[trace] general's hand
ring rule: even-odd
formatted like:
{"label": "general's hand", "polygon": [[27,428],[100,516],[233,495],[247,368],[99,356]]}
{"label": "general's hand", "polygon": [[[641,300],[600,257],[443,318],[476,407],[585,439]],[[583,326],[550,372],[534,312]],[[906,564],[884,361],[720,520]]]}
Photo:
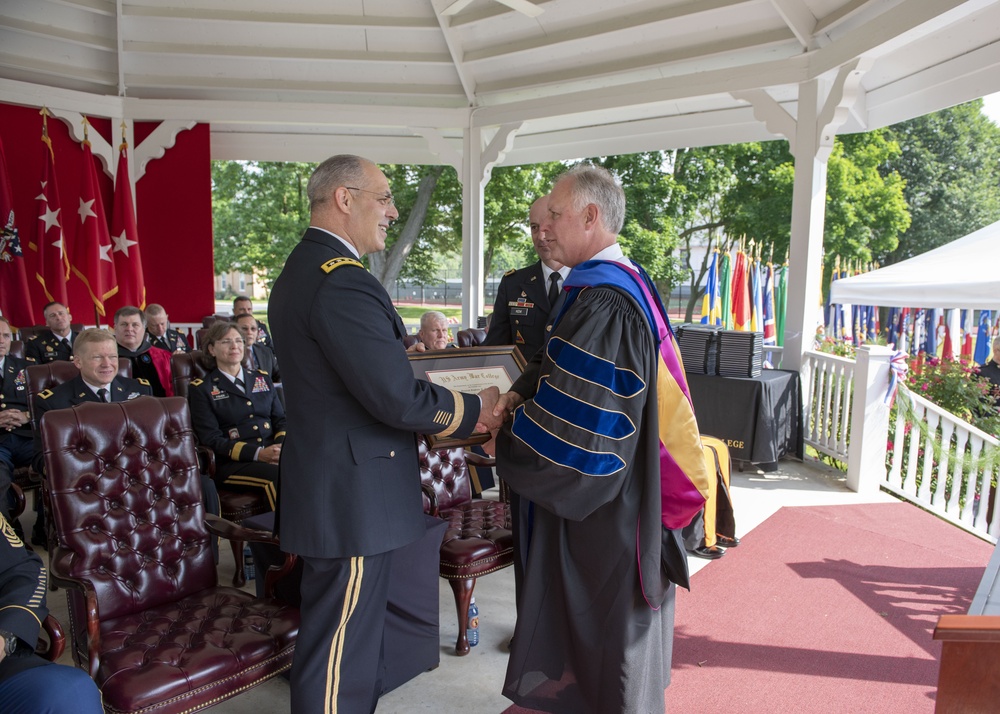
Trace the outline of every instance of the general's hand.
{"label": "general's hand", "polygon": [[408,352],[423,352],[427,351],[426,346],[421,342],[417,342],[412,345],[405,350]]}
{"label": "general's hand", "polygon": [[490,431],[497,428],[491,424],[494,420],[493,413],[500,397],[499,389],[495,386],[491,386],[486,389],[481,391],[478,395],[481,401],[481,410],[477,422],[475,430],[478,434]]}

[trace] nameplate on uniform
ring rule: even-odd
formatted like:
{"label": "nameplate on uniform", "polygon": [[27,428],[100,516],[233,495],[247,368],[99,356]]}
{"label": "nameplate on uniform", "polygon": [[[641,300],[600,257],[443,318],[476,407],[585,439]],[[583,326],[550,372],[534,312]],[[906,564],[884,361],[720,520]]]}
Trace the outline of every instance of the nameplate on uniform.
{"label": "nameplate on uniform", "polygon": [[213,387],[211,393],[211,397],[215,400],[229,399],[229,394],[220,390],[218,387]]}

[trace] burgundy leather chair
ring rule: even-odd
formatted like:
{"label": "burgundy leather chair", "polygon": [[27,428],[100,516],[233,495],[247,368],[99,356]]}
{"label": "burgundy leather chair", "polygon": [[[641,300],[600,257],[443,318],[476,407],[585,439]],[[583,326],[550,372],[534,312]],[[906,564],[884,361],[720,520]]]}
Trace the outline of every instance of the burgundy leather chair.
{"label": "burgundy leather chair", "polygon": [[[246,518],[271,511],[270,505],[264,495],[251,492],[238,491],[227,489],[224,484],[216,483],[220,504],[220,514],[223,519],[241,525]],[[187,398],[189,385],[192,379],[204,377],[207,372],[201,361],[203,352],[198,349],[188,353],[174,353],[171,357],[172,382],[175,396]],[[236,587],[241,587],[246,583],[244,557],[244,541],[231,537],[230,542],[235,562],[235,569],[233,582]],[[198,446],[198,452],[204,473],[215,479],[215,454],[210,448]]]}
{"label": "burgundy leather chair", "polygon": [[12,340],[8,353],[12,356],[21,359],[25,359],[25,352],[24,341],[19,339],[17,340]]}
{"label": "burgundy leather chair", "polygon": [[259,599],[244,591],[218,584],[205,516],[189,409],[183,398],[143,398],[112,404],[90,403],[48,413],[41,422],[46,470],[58,545],[51,555],[50,567],[54,580],[68,589],[72,651],[78,665],[87,669],[101,690],[106,712],[198,712],[290,668],[299,625],[299,610],[271,598]]}
{"label": "burgundy leather chair", "polygon": [[458,347],[469,347],[481,345],[484,341],[486,337],[486,330],[478,328],[467,328],[469,329],[459,330],[456,334],[456,339]]}
{"label": "burgundy leather chair", "polygon": [[441,543],[439,574],[450,583],[455,598],[459,630],[455,649],[458,655],[467,655],[470,649],[467,637],[468,612],[477,577],[500,570],[513,564],[514,553],[509,503],[473,498],[465,452],[462,448],[431,450],[425,437],[418,437],[418,455],[425,510],[428,514],[445,520],[449,525]]}

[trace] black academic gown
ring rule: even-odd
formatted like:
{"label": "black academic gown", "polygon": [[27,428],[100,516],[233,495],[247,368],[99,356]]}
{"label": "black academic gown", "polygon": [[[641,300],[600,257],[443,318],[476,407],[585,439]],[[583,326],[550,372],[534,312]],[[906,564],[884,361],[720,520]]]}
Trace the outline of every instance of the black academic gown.
{"label": "black academic gown", "polygon": [[[660,526],[659,436],[655,386],[657,351],[646,319],[632,299],[611,288],[585,289],[554,330],[541,359],[530,364],[513,389],[533,393],[540,377],[569,397],[565,421],[542,409],[530,398],[500,432],[497,445],[498,473],[518,492],[536,504],[523,596],[503,693],[521,706],[569,714],[620,712],[662,712],[671,665],[674,592],[664,572],[673,571],[675,580],[686,584],[686,563],[679,535]],[[610,439],[580,426],[580,405],[592,404],[616,414],[625,431]],[[596,384],[587,369],[610,365],[630,386],[621,397]],[[554,436],[555,452],[544,455],[525,442],[534,423]],[[565,361],[573,352],[566,344],[583,351],[585,369]],[[557,364],[550,357],[559,346],[564,348]]]}

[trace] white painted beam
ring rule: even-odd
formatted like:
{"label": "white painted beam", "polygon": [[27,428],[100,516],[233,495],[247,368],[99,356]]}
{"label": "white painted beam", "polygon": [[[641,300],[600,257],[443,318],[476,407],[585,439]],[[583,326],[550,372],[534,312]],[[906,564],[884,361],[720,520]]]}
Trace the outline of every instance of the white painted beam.
{"label": "white painted beam", "polygon": [[808,7],[800,0],[770,0],[773,6],[787,26],[791,29],[804,49],[810,49],[814,46],[813,37],[817,22],[816,18]]}

